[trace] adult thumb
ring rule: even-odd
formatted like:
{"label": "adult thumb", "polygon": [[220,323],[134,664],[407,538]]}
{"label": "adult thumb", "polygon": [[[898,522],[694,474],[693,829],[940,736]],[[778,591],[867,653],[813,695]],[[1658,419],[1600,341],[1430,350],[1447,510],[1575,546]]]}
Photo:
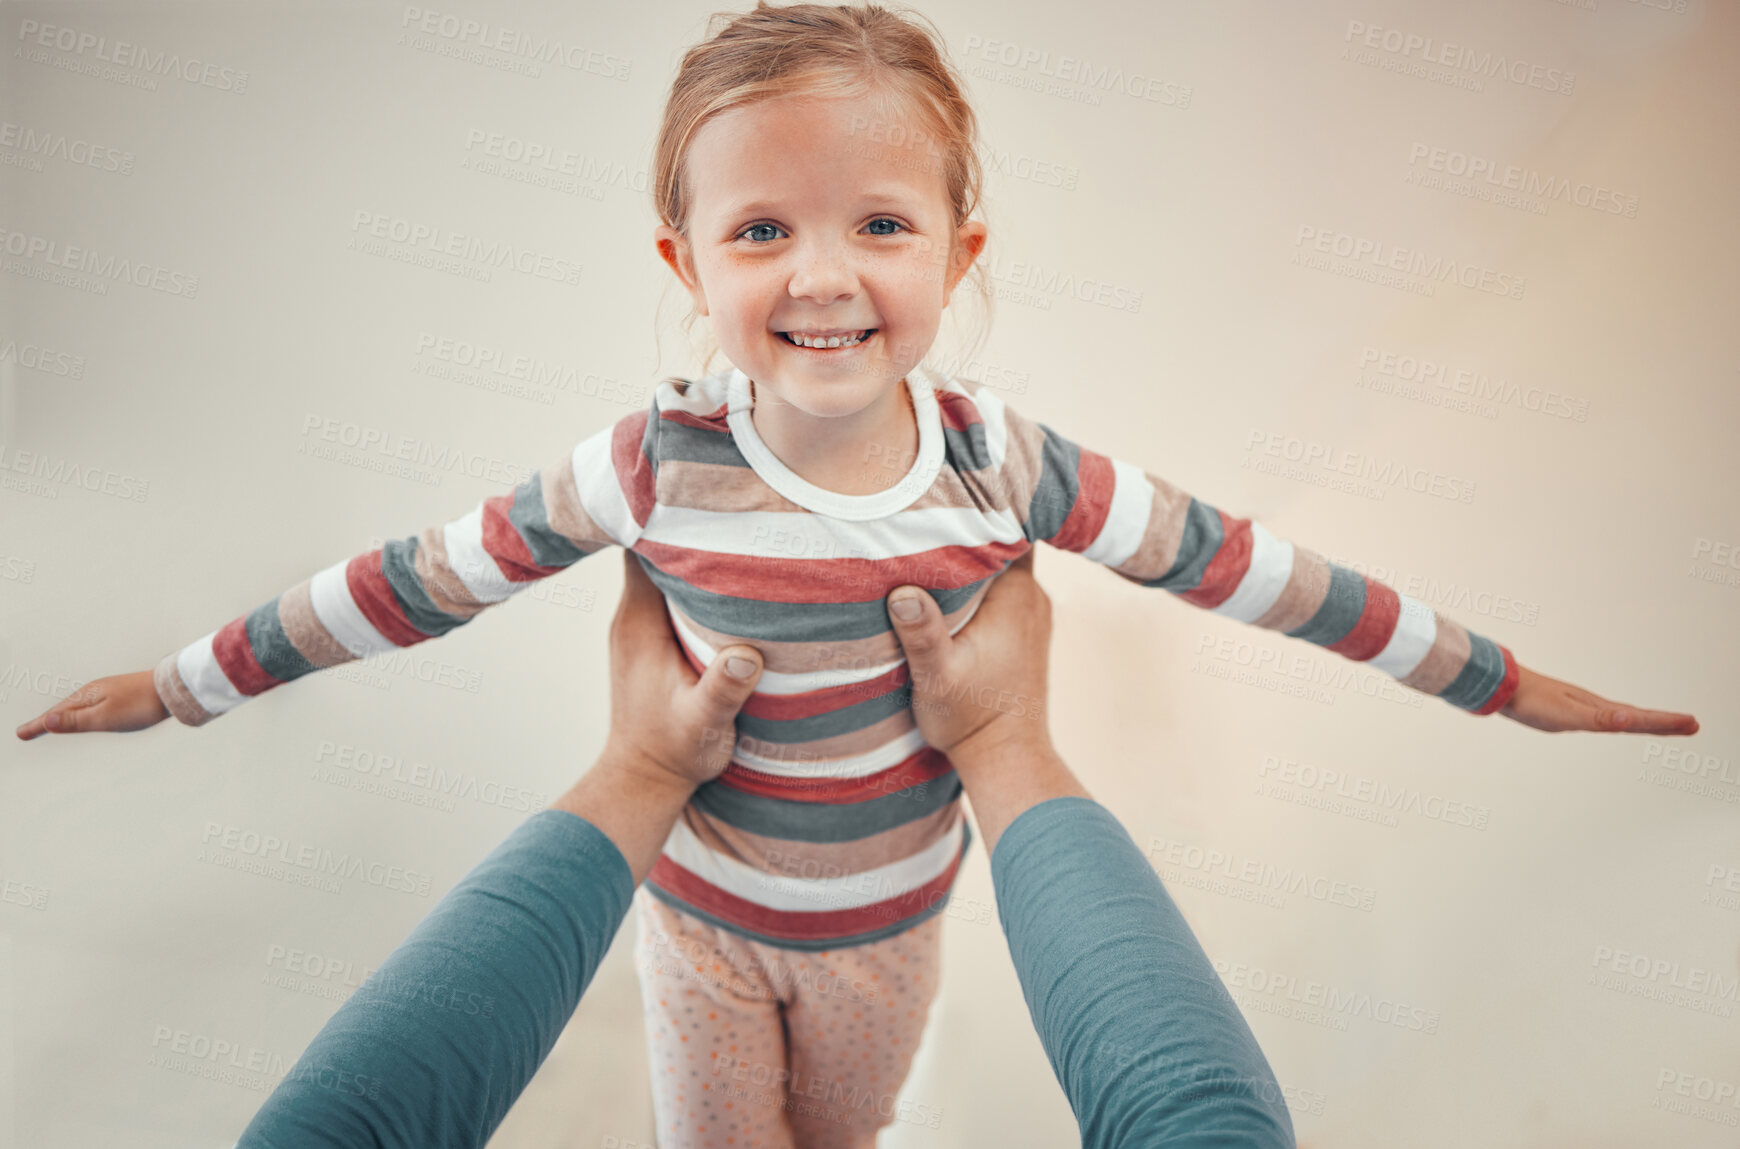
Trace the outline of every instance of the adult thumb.
{"label": "adult thumb", "polygon": [[692,690],[702,711],[699,717],[703,724],[709,727],[729,724],[753,692],[763,669],[761,653],[749,646],[732,646],[719,651]]}
{"label": "adult thumb", "polygon": [[907,661],[914,672],[933,671],[944,656],[950,636],[940,610],[929,594],[916,587],[904,586],[893,589],[887,600],[889,613],[895,634],[903,649]]}

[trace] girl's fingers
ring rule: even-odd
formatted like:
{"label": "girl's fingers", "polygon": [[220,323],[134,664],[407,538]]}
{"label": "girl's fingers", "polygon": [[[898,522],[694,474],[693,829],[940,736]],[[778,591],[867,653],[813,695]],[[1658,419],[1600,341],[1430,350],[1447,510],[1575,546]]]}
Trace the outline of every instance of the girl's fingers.
{"label": "girl's fingers", "polygon": [[1697,733],[1699,726],[1695,717],[1689,714],[1646,709],[1606,702],[1599,715],[1601,724],[1591,728],[1603,731],[1647,734],[1688,735]]}
{"label": "girl's fingers", "polygon": [[74,694],[29,722],[19,727],[16,732],[21,740],[31,740],[45,733],[73,733],[82,731],[80,711],[98,701],[98,697],[81,691]]}
{"label": "girl's fingers", "polygon": [[1698,727],[1696,719],[1688,714],[1642,708],[1609,700],[1577,687],[1570,687],[1570,693],[1589,710],[1589,722],[1580,728],[1601,732],[1686,735],[1697,733]]}
{"label": "girl's fingers", "polygon": [[1553,697],[1544,705],[1532,705],[1515,716],[1526,724],[1548,731],[1581,731],[1662,735],[1690,735],[1698,732],[1699,724],[1693,715],[1637,707],[1613,702],[1574,687]]}
{"label": "girl's fingers", "polygon": [[44,735],[70,735],[78,732],[77,710],[86,704],[69,699],[64,702],[58,703],[17,728],[17,735],[26,742]]}
{"label": "girl's fingers", "polygon": [[58,732],[59,728],[61,705],[58,705],[17,728],[17,736],[23,740],[31,740],[45,733]]}

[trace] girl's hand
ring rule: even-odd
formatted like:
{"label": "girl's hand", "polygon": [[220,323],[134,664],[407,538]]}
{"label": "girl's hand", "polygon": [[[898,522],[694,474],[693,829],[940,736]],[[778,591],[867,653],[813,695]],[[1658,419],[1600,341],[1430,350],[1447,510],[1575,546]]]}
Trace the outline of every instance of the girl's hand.
{"label": "girl's hand", "polygon": [[1513,698],[1498,712],[1526,725],[1550,732],[1571,731],[1622,732],[1667,735],[1690,735],[1698,732],[1699,724],[1691,714],[1644,709],[1612,702],[1574,685],[1519,667],[1519,682]]}
{"label": "girl's hand", "polygon": [[29,741],[45,733],[110,732],[132,732],[157,724],[170,716],[154,688],[152,670],[102,678],[85,685],[61,702],[16,730],[17,738]]}

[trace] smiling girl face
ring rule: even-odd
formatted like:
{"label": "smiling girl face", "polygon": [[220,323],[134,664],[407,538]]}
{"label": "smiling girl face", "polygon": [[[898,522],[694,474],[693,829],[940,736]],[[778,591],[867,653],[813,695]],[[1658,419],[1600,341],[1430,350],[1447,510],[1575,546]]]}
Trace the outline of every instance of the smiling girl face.
{"label": "smiling girl face", "polygon": [[971,220],[955,226],[939,161],[928,134],[911,118],[889,115],[894,102],[871,94],[859,98],[779,97],[746,104],[707,119],[691,141],[687,167],[693,206],[686,238],[666,225],[655,230],[657,246],[711,323],[723,354],[766,394],[806,415],[822,419],[858,415],[894,397],[896,385],[929,351],[952,291],[984,244],[985,225]]}

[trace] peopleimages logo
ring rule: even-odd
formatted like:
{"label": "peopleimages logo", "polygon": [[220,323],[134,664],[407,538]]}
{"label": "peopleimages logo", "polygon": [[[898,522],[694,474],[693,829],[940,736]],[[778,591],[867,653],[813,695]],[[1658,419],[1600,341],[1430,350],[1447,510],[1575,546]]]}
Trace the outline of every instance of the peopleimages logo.
{"label": "peopleimages logo", "polygon": [[468,261],[481,269],[512,270],[528,276],[574,286],[580,282],[582,265],[566,258],[457,232],[441,226],[365,209],[353,211],[351,226],[354,241],[364,239],[400,245],[402,250],[429,256]]}
{"label": "peopleimages logo", "polygon": [[[1085,95],[1116,91],[1131,98],[1187,109],[1194,90],[1188,85],[1063,54],[1054,55],[1049,50],[976,35],[967,35],[962,54],[970,63],[975,60],[1025,73],[1055,87],[1016,83],[1015,86],[1033,87],[1056,94],[1075,92]],[[1001,82],[1012,82],[1009,77],[973,68],[971,74]]]}
{"label": "peopleimages logo", "polygon": [[19,22],[17,40],[26,45],[54,49],[80,58],[144,72],[163,78],[178,78],[188,83],[240,94],[247,90],[249,74],[243,70],[170,51],[153,49],[123,40],[114,40],[75,28],[42,23],[25,18]]}
{"label": "peopleimages logo", "polygon": [[1566,96],[1572,95],[1576,73],[1487,50],[1477,49],[1437,38],[1349,19],[1344,36],[1344,44],[1381,52],[1397,60],[1422,66],[1434,66],[1478,80],[1498,79]]}
{"label": "peopleimages logo", "polygon": [[1376,893],[1374,889],[1289,867],[1283,868],[1263,859],[1243,856],[1156,836],[1151,839],[1148,857],[1160,867],[1174,867],[1279,894],[1295,893],[1320,902],[1340,905],[1368,912],[1374,910]]}
{"label": "peopleimages logo", "polygon": [[1342,1017],[1361,1018],[1375,1023],[1435,1035],[1440,1022],[1440,1011],[1359,990],[1346,989],[1323,982],[1217,958],[1211,963],[1230,990],[1270,996],[1271,1000],[1321,1009]]}
{"label": "peopleimages logo", "polygon": [[1470,182],[1482,181],[1491,188],[1512,192],[1537,200],[1564,202],[1610,214],[1635,218],[1638,202],[1638,196],[1599,185],[1550,175],[1528,168],[1421,142],[1414,142],[1409,151],[1409,168],[1464,179]]}
{"label": "peopleimages logo", "polygon": [[1359,364],[1362,371],[1383,376],[1402,384],[1416,384],[1495,406],[1506,406],[1580,423],[1588,420],[1589,400],[1535,386],[1522,387],[1500,376],[1477,369],[1450,366],[1428,358],[1365,345],[1360,354]]}
{"label": "peopleimages logo", "polygon": [[0,120],[0,148],[17,150],[35,159],[56,159],[75,165],[128,175],[132,174],[136,158],[133,152],[101,144],[79,137],[70,137],[63,133]]}
{"label": "peopleimages logo", "polygon": [[1486,807],[1451,799],[1405,786],[1391,787],[1387,782],[1274,755],[1265,755],[1257,773],[1259,778],[1298,790],[1365,804],[1387,812],[1414,814],[1425,819],[1480,830],[1487,828],[1490,811]]}
{"label": "peopleimages logo", "polygon": [[400,28],[445,40],[456,46],[488,50],[535,64],[553,64],[608,79],[628,81],[633,61],[595,47],[566,41],[547,35],[508,27],[415,6],[405,6]]}
{"label": "peopleimages logo", "polygon": [[[0,488],[8,488],[56,499],[61,488],[69,484],[126,501],[145,502],[149,492],[149,481],[101,467],[76,462],[39,452],[25,451],[0,442]],[[26,477],[14,479],[14,474]]]}
{"label": "peopleimages logo", "polygon": [[1364,237],[1301,224],[1296,231],[1294,262],[1304,262],[1313,253],[1341,258],[1357,269],[1365,266],[1441,283],[1448,282],[1485,293],[1515,299],[1522,299],[1527,281],[1521,276]]}
{"label": "peopleimages logo", "polygon": [[8,339],[0,345],[0,364],[14,362],[22,367],[55,376],[76,379],[84,378],[86,361],[84,356],[56,350],[30,343],[20,343],[15,339]]}
{"label": "peopleimages logo", "polygon": [[463,770],[452,770],[369,748],[322,740],[314,754],[314,762],[385,784],[395,783],[446,798],[463,799],[518,812],[527,812],[541,808],[547,803],[547,795],[543,792],[480,778]]}
{"label": "peopleimages logo", "polygon": [[1671,986],[1730,1000],[1735,999],[1740,986],[1740,979],[1696,966],[1682,969],[1681,963],[1666,959],[1652,958],[1648,955],[1597,945],[1591,965],[1626,974],[1638,979],[1654,981],[1665,979]]}
{"label": "peopleimages logo", "polygon": [[1472,503],[1477,484],[1463,478],[1409,465],[1392,459],[1384,459],[1261,428],[1251,428],[1247,435],[1245,467],[1249,468],[1257,452],[1295,464],[1309,472],[1315,470],[1347,476],[1376,485],[1381,500],[1384,489],[1403,483],[1411,491],[1456,502]]}
{"label": "peopleimages logo", "polygon": [[207,821],[202,838],[202,857],[208,851],[221,849],[265,865],[280,865],[335,877],[357,879],[377,887],[428,896],[433,879],[427,874],[347,853],[339,853],[309,844],[293,844],[272,835]]}
{"label": "peopleimages logo", "polygon": [[56,268],[75,276],[90,276],[89,286],[102,289],[96,294],[107,294],[108,282],[120,282],[188,299],[196,298],[200,282],[199,277],[157,264],[62,242],[58,239],[0,227],[0,251],[35,264]]}

